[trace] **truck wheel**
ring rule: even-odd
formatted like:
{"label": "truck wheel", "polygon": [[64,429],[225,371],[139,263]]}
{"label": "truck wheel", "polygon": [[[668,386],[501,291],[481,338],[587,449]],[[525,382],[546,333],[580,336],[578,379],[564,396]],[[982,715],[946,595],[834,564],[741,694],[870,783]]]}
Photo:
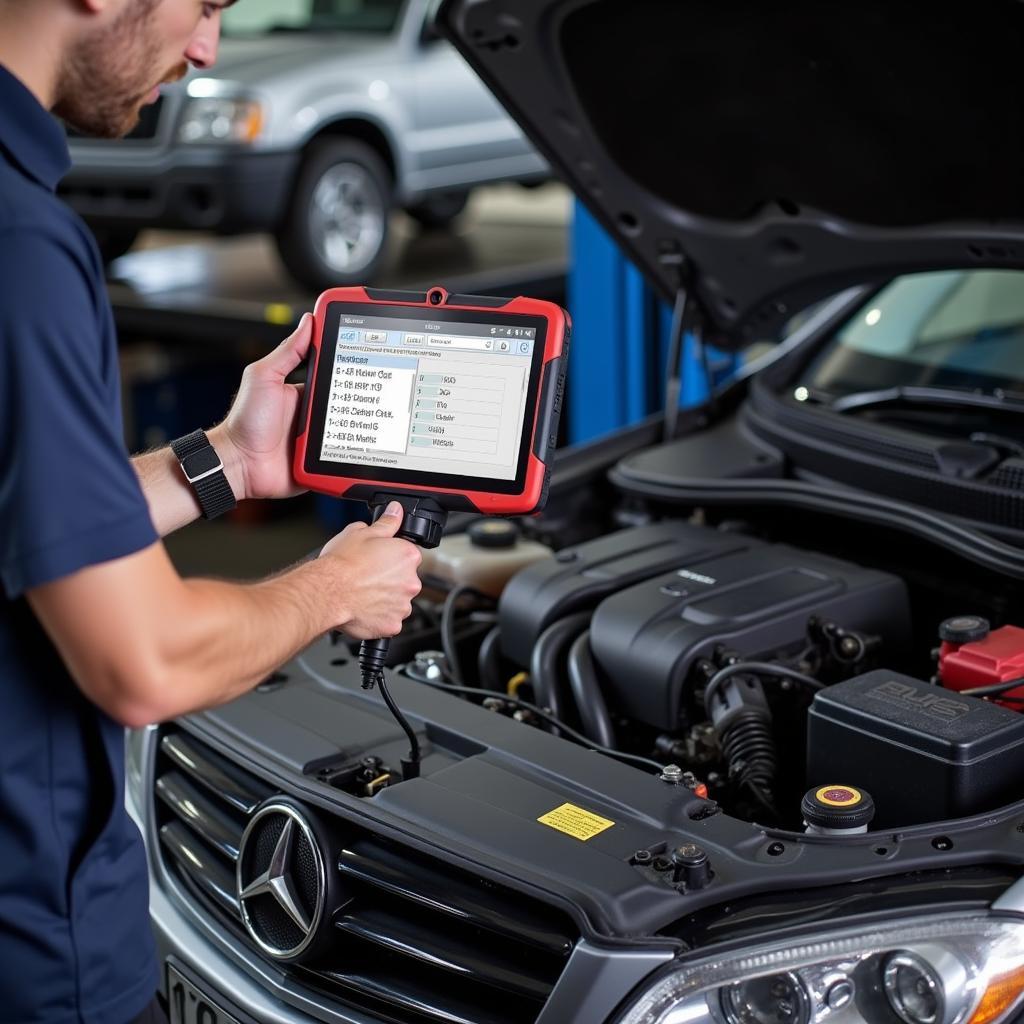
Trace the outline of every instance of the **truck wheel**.
{"label": "truck wheel", "polygon": [[426,229],[439,229],[447,227],[466,207],[469,196],[469,191],[461,191],[432,196],[406,209],[407,214]]}
{"label": "truck wheel", "polygon": [[390,174],[380,158],[368,145],[354,139],[325,139],[311,148],[300,170],[284,221],[276,233],[277,248],[285,266],[296,280],[317,292],[338,285],[364,284],[371,279],[384,254],[388,231],[391,189]]}
{"label": "truck wheel", "polygon": [[89,226],[96,240],[104,265],[109,264],[129,251],[137,239],[140,232],[136,229],[128,228],[117,228],[90,224]]}

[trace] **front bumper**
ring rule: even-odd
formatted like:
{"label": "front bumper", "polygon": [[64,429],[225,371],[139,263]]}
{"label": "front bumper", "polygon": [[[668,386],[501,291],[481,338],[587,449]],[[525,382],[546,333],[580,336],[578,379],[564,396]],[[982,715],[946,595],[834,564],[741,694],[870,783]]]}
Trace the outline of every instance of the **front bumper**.
{"label": "front bumper", "polygon": [[[167,998],[168,963],[174,964],[226,1011],[267,1024],[387,1024],[394,1020],[339,1001],[300,985],[259,955],[196,902],[163,863],[155,829],[156,817],[152,781],[155,767],[157,730],[149,727],[137,752],[138,762],[129,761],[129,778],[138,769],[136,784],[127,786],[126,809],[140,827],[146,844],[150,892],[150,914],[160,965],[160,993]],[[602,1024],[638,984],[673,958],[674,950],[661,944],[611,948],[579,939],[560,978],[536,1020],[536,1024]]]}
{"label": "front bumper", "polygon": [[[151,872],[150,914],[161,965],[160,993],[167,997],[167,961],[183,965],[227,1008],[233,1007],[266,1024],[311,1024],[320,1020],[336,1024],[389,1024],[384,1018],[318,999],[289,986],[281,974],[253,959],[239,943],[230,957],[223,951],[227,936],[212,938],[176,905],[176,899],[163,891]],[[599,1024],[607,1019],[637,985],[671,958],[662,950],[608,951],[581,941],[536,1024]]]}
{"label": "front bumper", "polygon": [[74,166],[59,187],[59,194],[83,219],[100,226],[142,229],[149,227],[208,230],[226,234],[274,229],[283,219],[300,158],[298,153],[281,152],[262,153],[223,147],[207,147],[185,150],[179,147],[152,154],[140,151],[120,155],[116,162],[92,145],[74,153]]}

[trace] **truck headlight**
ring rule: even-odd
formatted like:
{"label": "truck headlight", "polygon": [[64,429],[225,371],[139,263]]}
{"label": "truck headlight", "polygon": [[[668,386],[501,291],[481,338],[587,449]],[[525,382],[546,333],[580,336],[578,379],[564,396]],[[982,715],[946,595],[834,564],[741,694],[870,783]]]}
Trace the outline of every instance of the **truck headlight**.
{"label": "truck headlight", "polygon": [[264,112],[260,103],[250,99],[215,97],[191,98],[185,107],[179,130],[180,141],[187,143],[246,143],[255,141],[262,132],[264,125]]}
{"label": "truck headlight", "polygon": [[619,1018],[619,1024],[824,1024],[999,1024],[1017,1007],[1024,992],[1024,924],[985,916],[964,915],[922,918],[874,928],[815,935],[675,965],[663,970],[647,990]]}

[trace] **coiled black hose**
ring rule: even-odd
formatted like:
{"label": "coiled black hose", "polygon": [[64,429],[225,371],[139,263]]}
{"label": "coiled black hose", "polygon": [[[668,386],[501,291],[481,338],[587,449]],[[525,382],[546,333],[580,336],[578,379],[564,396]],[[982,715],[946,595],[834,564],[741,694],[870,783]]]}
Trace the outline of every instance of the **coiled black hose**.
{"label": "coiled black hose", "polygon": [[586,736],[603,747],[616,748],[615,730],[599,682],[589,643],[590,632],[588,628],[575,640],[569,652],[568,671],[570,686],[581,721],[582,730]]}
{"label": "coiled black hose", "polygon": [[719,735],[725,760],[740,785],[771,798],[775,786],[778,762],[775,744],[771,729],[771,715],[757,707],[735,711]]}
{"label": "coiled black hose", "polygon": [[553,623],[540,634],[534,646],[530,663],[530,676],[535,704],[549,708],[556,717],[562,717],[563,705],[559,688],[560,662],[567,647],[576,636],[589,625],[592,612],[579,612],[567,616]]}

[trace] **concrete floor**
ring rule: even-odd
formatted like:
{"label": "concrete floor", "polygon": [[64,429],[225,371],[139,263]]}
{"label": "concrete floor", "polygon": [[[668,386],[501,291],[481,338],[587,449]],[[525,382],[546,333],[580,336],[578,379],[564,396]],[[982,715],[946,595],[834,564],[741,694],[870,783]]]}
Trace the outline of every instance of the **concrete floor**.
{"label": "concrete floor", "polygon": [[[475,189],[465,212],[446,230],[425,231],[400,210],[391,217],[388,256],[371,284],[381,287],[410,288],[514,268],[540,266],[565,267],[568,253],[568,230],[572,209],[572,194],[557,181],[528,189],[511,183]],[[312,296],[288,278],[279,261],[272,238],[262,235],[220,238],[194,233],[149,231],[142,234],[133,251],[113,263],[109,272],[115,287],[155,301],[202,306],[213,297],[219,304],[234,303],[282,304],[302,309],[310,305]]]}

